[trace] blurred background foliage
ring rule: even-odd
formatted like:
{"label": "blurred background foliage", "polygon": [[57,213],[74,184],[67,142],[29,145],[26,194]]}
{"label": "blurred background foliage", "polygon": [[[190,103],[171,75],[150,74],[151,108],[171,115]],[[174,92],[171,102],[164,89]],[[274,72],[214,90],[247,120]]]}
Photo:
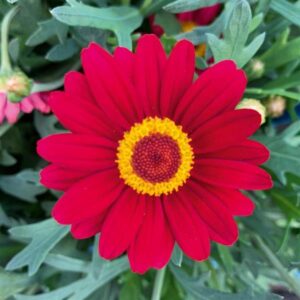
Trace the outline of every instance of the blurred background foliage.
{"label": "blurred background foliage", "polygon": [[[299,119],[300,83],[300,1],[274,0],[231,0],[227,1],[201,0],[87,0],[79,2],[75,0],[0,0],[0,19],[14,6],[18,5],[19,9],[10,26],[9,52],[14,65],[21,69],[36,82],[34,87],[37,92],[61,88],[65,71],[80,69],[80,50],[93,40],[112,51],[118,44],[133,49],[138,36],[152,30],[151,17],[163,30],[162,41],[168,51],[178,39],[186,38],[198,45],[206,45],[205,55],[197,57],[198,72],[206,68],[210,60],[234,59],[248,74],[249,82],[245,97],[258,99],[266,108],[269,115],[266,122],[254,138],[268,146],[271,151],[271,159],[265,166],[273,176],[275,184],[271,191],[247,193],[257,205],[254,215],[247,218],[238,218],[240,233],[239,241],[231,248],[213,244],[211,258],[201,263],[191,261],[176,247],[166,273],[161,299],[240,300],[252,300],[300,299],[300,123]],[[130,272],[126,256],[111,262],[102,260],[97,253],[97,240],[76,241],[70,237],[68,228],[57,225],[50,217],[50,210],[60,193],[47,190],[39,184],[39,170],[46,164],[38,158],[35,149],[36,141],[41,137],[64,130],[52,114],[44,115],[37,112],[31,115],[25,115],[13,126],[3,122],[0,128],[0,267],[0,299],[35,300],[54,300],[113,299],[130,300],[151,299],[155,270],[141,276]],[[193,27],[192,31],[183,32],[176,14],[204,7],[222,2],[222,9],[218,17],[209,25]],[[274,113],[274,103],[281,104]]]}

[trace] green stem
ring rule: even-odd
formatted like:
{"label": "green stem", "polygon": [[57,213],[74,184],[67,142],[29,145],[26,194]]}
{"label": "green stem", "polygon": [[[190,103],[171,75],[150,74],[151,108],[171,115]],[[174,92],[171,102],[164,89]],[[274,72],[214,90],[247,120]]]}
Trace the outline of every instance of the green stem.
{"label": "green stem", "polygon": [[161,299],[161,295],[163,284],[164,279],[166,270],[166,267],[165,267],[162,269],[157,271],[155,279],[153,291],[152,295],[151,300],[159,300]]}
{"label": "green stem", "polygon": [[144,1],[140,9],[141,13],[144,14],[145,12],[152,3],[152,0],[144,0]]}
{"label": "green stem", "polygon": [[258,235],[254,235],[253,237],[253,241],[256,246],[262,250],[269,262],[277,271],[283,279],[290,287],[293,292],[300,297],[300,285],[292,278],[288,272],[282,264],[277,257],[266,244]]}
{"label": "green stem", "polygon": [[10,72],[12,68],[11,67],[8,48],[9,38],[9,28],[12,18],[14,17],[18,10],[18,6],[14,6],[4,17],[1,26],[1,67],[0,72],[2,73],[6,72]]}

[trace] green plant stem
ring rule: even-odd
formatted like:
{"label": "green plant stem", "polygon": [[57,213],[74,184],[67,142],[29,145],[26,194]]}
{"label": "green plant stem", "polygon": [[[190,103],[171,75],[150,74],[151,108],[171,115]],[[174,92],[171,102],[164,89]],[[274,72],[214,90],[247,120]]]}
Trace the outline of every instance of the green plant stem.
{"label": "green plant stem", "polygon": [[300,285],[293,279],[277,257],[266,244],[258,235],[254,235],[253,237],[253,241],[256,246],[262,250],[269,262],[277,271],[283,279],[289,286],[294,293],[300,297]]}
{"label": "green plant stem", "polygon": [[19,9],[18,6],[14,6],[4,17],[1,26],[1,67],[0,72],[2,73],[6,72],[10,72],[12,68],[9,56],[8,46],[9,42],[9,27],[12,19],[15,15]]}
{"label": "green plant stem", "polygon": [[153,291],[152,295],[151,300],[159,300],[161,299],[161,295],[163,284],[164,279],[166,270],[166,267],[165,267],[162,269],[157,271],[155,279]]}
{"label": "green plant stem", "polygon": [[152,3],[152,0],[144,0],[144,1],[140,9],[141,13],[144,14],[145,12]]}

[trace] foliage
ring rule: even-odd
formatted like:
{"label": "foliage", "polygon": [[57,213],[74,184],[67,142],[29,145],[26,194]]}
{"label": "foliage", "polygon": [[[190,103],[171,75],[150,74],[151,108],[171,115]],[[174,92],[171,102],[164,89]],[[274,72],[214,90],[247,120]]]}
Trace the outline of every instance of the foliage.
{"label": "foliage", "polygon": [[[209,0],[82,0],[3,0],[0,4],[1,19],[14,6],[19,5],[19,10],[11,25],[10,32],[9,52],[13,63],[35,81],[31,92],[47,91],[61,88],[66,71],[80,69],[79,52],[93,40],[111,52],[118,44],[130,49],[134,48],[136,39],[142,34],[150,31],[149,15],[155,15],[155,22],[163,28],[165,33],[161,39],[168,53],[177,40],[188,39],[196,46],[206,43],[206,56],[197,59],[197,66],[203,70],[211,60],[232,59],[249,74],[249,82],[245,97],[259,99],[265,104],[270,96],[285,96],[290,119],[278,127],[270,117],[253,138],[267,145],[271,152],[271,159],[264,165],[273,176],[275,188],[266,192],[253,192],[248,194],[257,206],[253,216],[239,219],[240,240],[230,248],[213,244],[211,258],[203,262],[195,262],[186,257],[176,245],[166,272],[161,299],[220,299],[275,300],[281,298],[273,293],[270,286],[284,286],[300,297],[299,267],[300,259],[300,122],[294,108],[300,100],[300,1],[276,0],[231,0],[227,1]],[[0,128],[0,299],[39,300],[53,299],[57,300],[112,299],[131,300],[150,299],[154,285],[155,271],[150,271],[142,276],[130,272],[127,257],[122,257],[110,262],[99,258],[97,251],[99,238],[76,241],[70,237],[68,227],[58,226],[50,216],[50,210],[60,194],[46,189],[39,183],[38,173],[45,164],[36,154],[36,141],[41,137],[65,131],[52,114],[46,115],[35,113],[24,116],[14,125],[3,123]],[[177,13],[191,11],[222,2],[222,11],[210,25],[194,27],[191,32],[181,32],[181,25],[176,17]],[[261,67],[258,73],[254,66],[257,60]]]}

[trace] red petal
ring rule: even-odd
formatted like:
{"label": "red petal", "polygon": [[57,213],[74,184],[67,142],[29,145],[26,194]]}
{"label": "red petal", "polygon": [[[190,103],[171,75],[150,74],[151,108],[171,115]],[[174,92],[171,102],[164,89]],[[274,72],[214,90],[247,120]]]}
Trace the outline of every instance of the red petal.
{"label": "red petal", "polygon": [[192,206],[189,200],[184,193],[178,192],[165,197],[163,202],[165,210],[171,229],[176,241],[185,254],[191,258],[199,261],[207,259],[210,253],[210,244],[209,237],[206,226],[201,220]]}
{"label": "red petal", "polygon": [[46,160],[54,163],[61,167],[84,172],[93,172],[115,167],[116,152],[115,150],[117,146],[116,144],[104,138],[94,136],[80,135],[65,133],[67,134],[58,134],[49,136],[39,141],[38,144],[37,150],[40,156]]}
{"label": "red petal", "polygon": [[177,106],[181,99],[184,94],[191,85],[193,80],[195,69],[195,52],[194,47],[188,40],[183,40],[178,42],[172,51],[167,63],[163,78],[163,84],[161,92],[160,101],[160,108],[161,116],[163,117],[167,116],[172,117],[174,110]]}
{"label": "red petal", "polygon": [[185,95],[176,108],[175,117],[175,121],[181,124],[191,132],[210,119],[221,113],[234,109],[243,95],[247,81],[243,71],[237,70],[234,62],[227,60],[216,64],[208,69],[200,75],[196,82],[194,83]]}
{"label": "red petal", "polygon": [[212,158],[221,159],[236,160],[259,165],[263,163],[268,160],[270,155],[268,149],[263,145],[255,141],[250,140],[246,140],[236,145],[231,146],[227,148],[214,152],[207,153],[203,153],[199,154],[199,158]]}
{"label": "red petal", "polygon": [[88,80],[89,85],[98,104],[105,113],[108,116],[119,123],[122,128],[126,130],[137,120],[137,112],[139,108],[137,105],[137,96],[133,86],[128,77],[124,75],[114,58],[106,51],[95,43],[91,43],[90,46],[82,51],[82,62],[84,70]]}
{"label": "red petal", "polygon": [[88,175],[88,172],[74,171],[75,170],[64,169],[55,165],[49,165],[42,170],[40,174],[41,178],[41,183],[47,187],[51,189],[54,189],[64,191],[71,187],[71,186],[84,177]]}
{"label": "red petal", "polygon": [[207,227],[208,232],[211,239],[219,243],[226,245],[231,245],[237,240],[238,236],[238,230],[237,225],[232,216],[223,204],[213,195],[209,192],[202,188],[200,184],[190,181],[188,186],[185,186],[182,191],[192,204],[198,215],[202,221]]}
{"label": "red petal", "polygon": [[201,126],[191,135],[192,139],[192,145],[195,153],[199,154],[202,153],[214,152],[245,141],[245,139],[253,134],[260,126],[261,119],[259,114],[255,111],[250,109],[245,109],[241,110],[226,112],[221,116],[220,116],[209,121],[205,124]]}
{"label": "red petal", "polygon": [[125,251],[126,251],[136,234],[143,220],[145,212],[145,200],[129,187],[120,197],[116,203],[111,209],[104,222],[99,245],[99,252],[101,256],[107,259],[112,259],[118,257]]}
{"label": "red petal", "polygon": [[170,259],[174,245],[174,240],[167,222],[160,198],[150,197],[152,198],[146,199],[146,211],[144,219],[136,237],[129,248],[128,255],[131,267],[134,272],[140,273],[144,273],[150,268],[160,269],[166,265]]}
{"label": "red petal", "polygon": [[87,219],[78,223],[72,224],[71,229],[71,233],[74,238],[79,239],[84,239],[89,238],[94,236],[100,232],[106,215],[106,211],[100,215],[93,217]]}
{"label": "red petal", "polygon": [[247,197],[239,191],[237,190],[213,186],[206,185],[205,188],[206,189],[212,194],[216,197],[225,205],[232,215],[237,216],[248,216],[252,214],[255,208],[255,206],[253,202]]}
{"label": "red petal", "polygon": [[65,92],[71,96],[75,96],[79,99],[85,99],[85,101],[88,101],[96,104],[95,99],[94,99],[89,87],[87,81],[85,77],[82,73],[75,71],[70,71],[65,75],[64,82]]}
{"label": "red petal", "polygon": [[112,126],[108,126],[109,120],[107,125],[106,123],[107,119],[98,107],[93,102],[90,98],[78,98],[81,96],[78,94],[67,94],[63,92],[52,92],[49,100],[49,104],[53,112],[57,117],[64,127],[70,130],[75,133],[90,134],[94,134],[117,140],[121,135],[116,133]]}
{"label": "red petal", "polygon": [[120,180],[117,170],[111,170],[95,174],[80,181],[70,188],[58,201],[55,205],[52,211],[52,216],[61,224],[72,224],[80,222],[88,218],[99,215],[107,209],[119,196],[124,186]]}
{"label": "red petal", "polygon": [[198,180],[214,185],[230,188],[236,189],[255,190],[259,190],[270,189],[273,185],[271,177],[267,172],[260,168],[254,165],[249,164],[244,162],[216,159],[198,159],[192,171],[192,176]]}
{"label": "red petal", "polygon": [[121,70],[124,74],[124,76],[128,76],[131,80],[133,79],[133,75],[134,63],[135,58],[133,53],[126,48],[122,47],[116,47],[115,51],[114,52],[114,58],[117,63],[120,67]]}
{"label": "red petal", "polygon": [[137,90],[139,94],[140,104],[143,108],[145,115],[150,116],[157,116],[159,112],[159,108],[160,94],[163,74],[166,63],[166,55],[159,39],[154,35],[144,35],[139,39],[136,51],[136,57],[134,78]]}

